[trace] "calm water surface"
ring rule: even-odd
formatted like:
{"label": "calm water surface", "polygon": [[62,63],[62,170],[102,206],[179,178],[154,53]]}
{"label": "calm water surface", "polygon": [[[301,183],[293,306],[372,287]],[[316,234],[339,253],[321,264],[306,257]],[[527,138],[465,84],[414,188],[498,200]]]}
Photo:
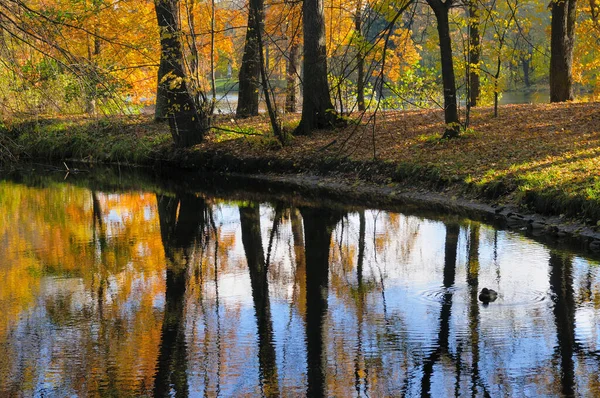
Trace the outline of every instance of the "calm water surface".
{"label": "calm water surface", "polygon": [[[0,396],[19,396],[331,396],[587,396],[600,395],[600,269],[595,261],[534,242],[522,235],[458,217],[426,218],[374,209],[331,208],[281,201],[273,203],[214,197],[189,190],[89,188],[86,183],[63,177],[47,182],[0,181]],[[482,286],[498,291],[498,300],[486,306],[477,299]]]}

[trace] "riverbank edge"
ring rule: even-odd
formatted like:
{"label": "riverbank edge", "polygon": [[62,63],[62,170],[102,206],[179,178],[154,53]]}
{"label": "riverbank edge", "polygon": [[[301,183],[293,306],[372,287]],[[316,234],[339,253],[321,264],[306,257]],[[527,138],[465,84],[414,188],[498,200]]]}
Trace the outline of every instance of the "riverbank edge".
{"label": "riverbank edge", "polygon": [[407,159],[401,163],[381,160],[360,161],[326,156],[315,150],[312,155],[292,160],[277,157],[277,149],[266,149],[261,156],[237,156],[222,149],[176,149],[166,138],[144,142],[121,132],[113,135],[112,150],[95,145],[82,145],[82,135],[68,129],[51,136],[29,142],[27,138],[41,135],[28,129],[21,128],[10,133],[12,139],[19,143],[19,155],[25,161],[64,161],[68,164],[115,164],[148,167],[158,170],[165,168],[195,172],[224,173],[267,184],[274,184],[295,190],[317,192],[336,196],[340,200],[358,201],[366,205],[388,206],[405,203],[438,207],[453,212],[475,212],[487,218],[503,222],[508,228],[521,230],[537,235],[543,234],[560,239],[572,238],[581,241],[583,248],[600,253],[600,234],[598,225],[586,225],[586,219],[578,217],[577,209],[586,206],[586,214],[600,214],[600,205],[593,202],[581,203],[581,198],[553,200],[555,193],[548,193],[543,190],[531,191],[518,195],[501,180],[485,186],[477,186],[455,177],[447,177],[434,168]]}

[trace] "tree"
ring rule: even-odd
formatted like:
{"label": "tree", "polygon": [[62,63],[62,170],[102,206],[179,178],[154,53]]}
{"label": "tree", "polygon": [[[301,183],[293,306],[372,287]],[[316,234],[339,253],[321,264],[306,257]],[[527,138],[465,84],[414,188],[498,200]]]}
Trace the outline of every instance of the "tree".
{"label": "tree", "polygon": [[238,79],[239,83],[238,96],[238,102],[236,112],[236,117],[243,118],[258,115],[259,109],[260,67],[260,61],[259,40],[264,22],[264,4],[263,0],[249,0],[248,22],[245,40],[244,51]]}
{"label": "tree", "polygon": [[303,52],[304,57],[303,64],[304,68],[303,79],[303,100],[301,121],[294,133],[298,135],[309,135],[313,129],[330,128],[341,122],[332,104],[327,77],[327,57],[325,31],[325,24],[323,4],[323,0],[304,0],[303,5],[303,31],[304,43]]}
{"label": "tree", "polygon": [[446,128],[443,138],[452,138],[458,136],[460,123],[457,103],[455,77],[452,54],[452,45],[451,40],[448,13],[455,0],[427,0],[427,2],[432,9],[436,17],[441,60],[444,98],[444,112]]}
{"label": "tree", "polygon": [[299,97],[298,94],[300,71],[299,60],[300,62],[300,39],[299,34],[301,27],[301,19],[299,10],[296,3],[292,1],[286,1],[285,4],[289,10],[285,16],[285,34],[288,44],[289,52],[287,56],[286,71],[286,88],[285,111],[293,113],[297,111]]}
{"label": "tree", "polygon": [[550,102],[561,102],[573,100],[573,94],[572,87],[573,79],[572,75],[573,59],[574,38],[576,17],[576,0],[553,0],[551,4],[551,13],[552,17],[551,28],[551,45],[550,68]]}
{"label": "tree", "polygon": [[[357,51],[356,57],[357,79],[357,106],[359,111],[364,111],[365,109],[364,91],[365,81],[364,58],[364,53],[363,44],[364,40],[360,40]],[[363,39],[362,14],[362,0],[357,2],[354,18],[355,29],[357,36],[361,39]]]}
{"label": "tree", "polygon": [[201,142],[205,133],[209,130],[211,123],[211,107],[207,105],[206,98],[202,95],[203,101],[197,104],[188,89],[184,67],[183,55],[181,39],[181,29],[179,23],[179,0],[155,0],[155,8],[160,34],[161,56],[161,65],[165,66],[165,73],[159,83],[164,91],[167,103],[166,116],[169,122],[170,129],[175,145],[179,147],[189,147]]}
{"label": "tree", "polygon": [[469,83],[469,107],[476,107],[480,93],[480,75],[478,70],[479,68],[481,48],[480,42],[479,21],[479,5],[477,4],[477,0],[469,0],[468,5],[469,31],[469,77],[468,75]]}

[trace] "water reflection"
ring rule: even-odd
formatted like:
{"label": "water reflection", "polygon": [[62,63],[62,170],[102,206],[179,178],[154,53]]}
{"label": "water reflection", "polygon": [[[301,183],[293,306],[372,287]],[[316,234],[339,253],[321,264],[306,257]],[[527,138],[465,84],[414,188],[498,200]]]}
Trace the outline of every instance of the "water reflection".
{"label": "water reflection", "polygon": [[[242,240],[249,272],[257,326],[259,351],[259,369],[262,395],[269,397],[279,396],[278,380],[275,349],[273,339],[273,328],[271,316],[267,275],[269,265],[265,260],[262,243],[259,206],[239,206]],[[277,214],[275,220],[279,219]]]}
{"label": "water reflection", "polygon": [[561,392],[566,396],[573,396],[575,393],[575,376],[574,349],[575,319],[574,314],[575,304],[573,286],[572,270],[573,266],[571,257],[554,252],[550,252],[550,289],[553,295],[554,307],[553,311],[555,319],[557,340],[558,342],[557,352],[561,370]]}
{"label": "water reflection", "polygon": [[[484,224],[455,217],[430,219],[379,210],[330,208],[304,204],[299,209],[285,203],[234,202],[182,191],[174,193],[110,192],[55,183],[40,189],[6,181],[0,183],[0,292],[0,396],[352,396],[494,396],[505,395],[588,396],[600,394],[600,270],[596,263],[579,255],[544,246],[515,233],[496,230]],[[483,286],[499,291],[498,299],[486,306],[477,299]]]}
{"label": "water reflection", "polygon": [[176,395],[181,396],[188,396],[187,361],[187,347],[185,339],[185,313],[184,309],[186,288],[188,283],[187,278],[189,271],[188,266],[192,259],[194,247],[202,245],[202,238],[206,233],[208,207],[204,198],[191,195],[177,195],[173,197],[158,195],[157,200],[161,236],[167,261],[166,276],[165,303],[157,368],[154,384],[154,395],[160,397]]}
{"label": "water reflection", "polygon": [[305,242],[306,280],[306,319],[307,383],[307,396],[327,396],[327,354],[325,321],[327,316],[329,291],[328,287],[329,281],[329,254],[331,242],[331,235],[336,225],[341,218],[341,213],[326,209],[301,208],[301,212],[304,222]]}

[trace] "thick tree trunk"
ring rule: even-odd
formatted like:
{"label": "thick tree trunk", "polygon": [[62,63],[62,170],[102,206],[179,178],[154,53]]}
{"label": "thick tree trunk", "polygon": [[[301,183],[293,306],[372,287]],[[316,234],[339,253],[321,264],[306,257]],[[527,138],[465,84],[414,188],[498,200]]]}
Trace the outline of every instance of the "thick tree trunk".
{"label": "thick tree trunk", "polygon": [[576,16],[576,0],[554,0],[551,5],[552,22],[551,23],[551,47],[550,70],[550,102],[561,102],[573,100],[572,81],[572,68],[574,41],[574,35]]}
{"label": "thick tree trunk", "polygon": [[249,0],[248,23],[243,56],[239,74],[239,83],[238,102],[236,112],[236,118],[246,118],[252,116],[258,115],[259,111],[260,77],[260,66],[259,39],[260,31],[263,27],[264,13],[264,4],[263,0]]}
{"label": "thick tree trunk", "polygon": [[320,129],[333,127],[338,121],[338,117],[331,100],[327,76],[327,62],[323,0],[303,0],[304,68],[302,117],[300,123],[295,132],[298,135],[310,134],[313,129]]}
{"label": "thick tree trunk", "polygon": [[186,79],[183,64],[183,55],[180,37],[181,33],[178,15],[179,0],[155,0],[155,7],[160,33],[161,55],[161,61],[166,67],[164,76],[159,82],[166,95],[167,105],[166,116],[169,121],[170,129],[175,145],[179,147],[187,147],[192,146],[202,141],[204,134],[210,127],[210,117],[204,109],[199,110],[187,88]]}
{"label": "thick tree trunk", "polygon": [[289,58],[287,64],[287,76],[286,97],[285,108],[286,112],[292,113],[297,111],[298,99],[297,92],[298,94],[299,80],[298,66],[299,60],[299,44],[292,44],[290,50]]}
{"label": "thick tree trunk", "polygon": [[453,68],[452,48],[449,25],[449,20],[448,16],[449,8],[452,2],[451,0],[444,2],[440,0],[426,0],[433,10],[436,17],[439,40],[441,60],[444,97],[444,109],[446,128],[443,138],[452,138],[458,136],[460,124],[458,113],[454,67]]}
{"label": "thick tree trunk", "polygon": [[469,107],[476,107],[480,93],[480,80],[479,67],[481,47],[480,46],[479,19],[479,11],[478,6],[475,0],[471,0],[468,5],[469,17],[469,61],[470,65],[469,82]]}

